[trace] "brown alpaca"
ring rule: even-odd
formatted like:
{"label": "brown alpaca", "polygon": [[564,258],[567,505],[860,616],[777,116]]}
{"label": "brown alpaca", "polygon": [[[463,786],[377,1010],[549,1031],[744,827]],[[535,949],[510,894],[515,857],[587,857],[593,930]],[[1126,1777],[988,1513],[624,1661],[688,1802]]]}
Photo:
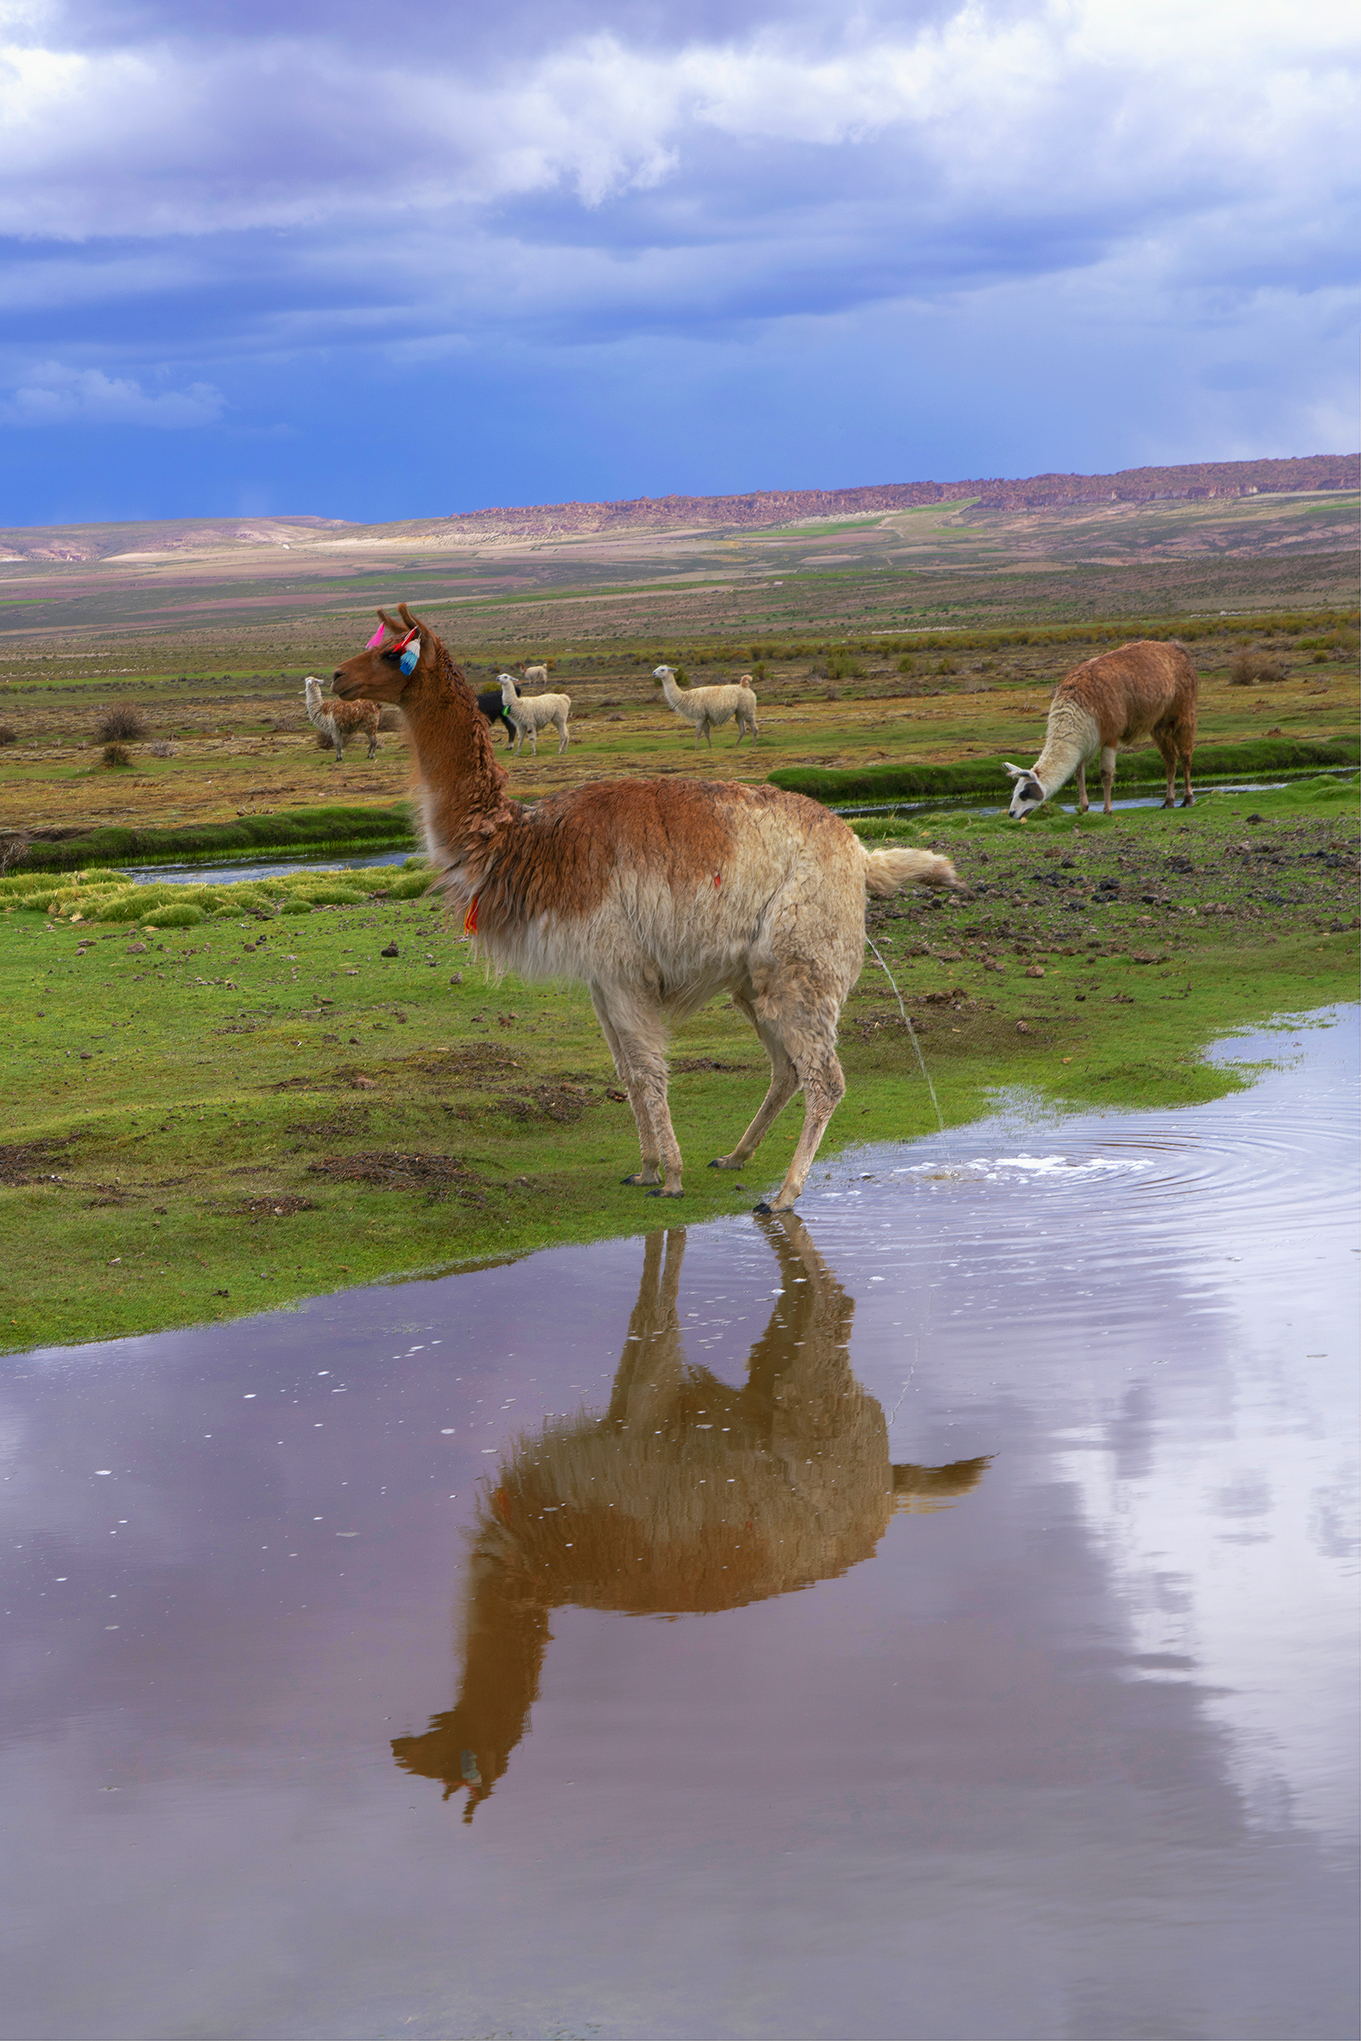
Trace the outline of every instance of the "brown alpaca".
{"label": "brown alpaca", "polygon": [[503,1775],[537,1697],[552,1608],[569,1605],[634,1614],[703,1613],[736,1608],[839,1575],[873,1554],[895,1511],[934,1509],[974,1489],[989,1463],[986,1456],[935,1468],[891,1463],[884,1411],[853,1378],[848,1351],[854,1307],[793,1213],[760,1222],[781,1269],[782,1287],[764,1334],[752,1348],[741,1389],[685,1362],[678,1302],[685,1231],[647,1236],[641,1285],[606,1415],[554,1422],[514,1443],[487,1487],[471,1535],[461,1689],[454,1709],[434,1717],[426,1734],[394,1740],[394,1755],[404,1770],[444,1782],[446,1799],[466,1784],[465,1822]]}
{"label": "brown alpaca", "polygon": [[429,853],[442,872],[442,887],[494,968],[533,977],[584,981],[635,1115],[643,1167],[627,1180],[669,1197],[682,1195],[682,1160],[668,1111],[665,1045],[668,1029],[725,991],[757,1031],[772,1064],[768,1096],[732,1152],[710,1166],[743,1168],[782,1107],[802,1088],[805,1122],[784,1182],[768,1209],[785,1209],[795,1202],[846,1083],[834,1050],[839,1012],[863,965],[866,891],[889,895],[910,881],[938,886],[958,884],[950,860],[921,850],[867,851],[843,821],[810,800],[769,787],[657,778],[597,783],[545,798],[528,811],[506,798],[506,780],[474,696],[440,642],[401,605],[402,626],[378,612],[396,642],[362,653],[335,672],[340,697],[400,702],[423,783],[423,821]]}
{"label": "brown alpaca", "polygon": [[343,762],[344,739],[358,731],[364,732],[369,740],[367,756],[370,760],[376,755],[381,710],[377,702],[365,701],[350,702],[322,696],[322,682],[310,676],[304,682],[306,710],[309,721],[328,736],[334,747],[337,762]]}
{"label": "brown alpaca", "polygon": [[1076,771],[1081,813],[1088,810],[1084,766],[1099,750],[1105,814],[1111,814],[1116,750],[1155,742],[1165,763],[1167,776],[1165,807],[1173,808],[1178,759],[1183,764],[1184,806],[1194,805],[1190,767],[1196,736],[1198,677],[1183,647],[1174,643],[1139,640],[1080,664],[1060,682],[1050,705],[1044,749],[1032,769],[1004,766],[1015,783],[1009,813],[1020,821],[1057,791]]}

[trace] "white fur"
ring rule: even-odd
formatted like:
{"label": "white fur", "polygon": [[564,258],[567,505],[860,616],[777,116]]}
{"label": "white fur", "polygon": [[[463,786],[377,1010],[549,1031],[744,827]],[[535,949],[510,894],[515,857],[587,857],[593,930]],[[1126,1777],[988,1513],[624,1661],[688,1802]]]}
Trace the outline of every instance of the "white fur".
{"label": "white fur", "polygon": [[[555,727],[559,735],[558,756],[567,749],[569,740],[567,725],[571,709],[571,698],[564,694],[548,694],[532,697],[518,694],[512,676],[503,672],[498,677],[507,714],[517,731],[514,750],[518,756],[526,734],[530,737],[532,755],[537,756],[537,732],[548,726]],[[526,668],[525,680],[545,670]]]}
{"label": "white fur", "polygon": [[759,734],[756,717],[757,699],[750,685],[751,675],[742,675],[742,683],[682,689],[677,685],[673,669],[663,664],[654,670],[654,678],[660,681],[665,698],[673,711],[696,725],[695,746],[697,750],[702,733],[712,749],[711,727],[720,726],[736,716],[738,724],[738,745],[747,733],[754,738]]}

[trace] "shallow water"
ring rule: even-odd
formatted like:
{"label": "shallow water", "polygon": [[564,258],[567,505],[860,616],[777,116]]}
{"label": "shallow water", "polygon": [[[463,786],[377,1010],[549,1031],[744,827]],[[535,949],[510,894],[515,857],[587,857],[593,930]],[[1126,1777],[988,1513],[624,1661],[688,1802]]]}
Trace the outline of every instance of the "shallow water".
{"label": "shallow water", "polygon": [[399,848],[339,857],[334,850],[263,859],[223,862],[208,860],[120,867],[130,879],[149,883],[223,884],[288,875],[301,871],[317,869],[342,871],[403,864],[414,854],[409,843]]}
{"label": "shallow water", "polygon": [[816,1173],[797,1221],[725,1221],[331,1298],[241,1324],[11,1359],[3,1375],[8,1699],[3,1750],[7,2037],[168,2037],[905,2037],[905,2041],[1336,2041],[1355,2032],[1356,1012],[1350,1010],[1220,1052],[1276,1062],[1246,1093],[1201,1109],[1060,1119],[1015,1100],[963,1135],[858,1153]]}

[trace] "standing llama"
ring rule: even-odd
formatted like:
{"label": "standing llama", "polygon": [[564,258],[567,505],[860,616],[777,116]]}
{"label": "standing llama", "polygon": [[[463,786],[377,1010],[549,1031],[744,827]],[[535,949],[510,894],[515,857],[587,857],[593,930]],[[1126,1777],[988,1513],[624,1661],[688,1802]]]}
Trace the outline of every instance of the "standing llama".
{"label": "standing llama", "polygon": [[499,684],[496,688],[484,690],[477,695],[477,707],[492,728],[501,725],[505,730],[508,745],[514,743],[517,733],[507,711],[502,690]]}
{"label": "standing llama", "polygon": [[376,701],[351,701],[323,697],[321,680],[308,676],[304,684],[306,713],[309,722],[326,735],[334,747],[336,762],[343,763],[344,738],[362,730],[368,737],[368,759],[372,760],[378,748],[378,735],[381,710]]}
{"label": "standing llama", "polygon": [[391,641],[353,657],[333,677],[339,696],[401,703],[421,777],[424,835],[443,890],[493,968],[529,978],[584,981],[636,1120],[643,1167],[627,1180],[670,1198],[682,1196],[682,1160],[668,1110],[665,1044],[669,1029],[725,991],[756,1031],[771,1060],[767,1097],[734,1149],[710,1166],[743,1169],[781,1109],[802,1088],[805,1121],[784,1181],[767,1210],[794,1204],[846,1083],[834,1050],[839,1012],[864,963],[866,892],[889,896],[910,882],[940,887],[959,885],[949,859],[916,849],[868,850],[841,819],[809,799],[768,786],[661,778],[592,783],[544,798],[528,811],[511,801],[474,696],[439,639],[400,604],[401,625],[379,610]]}
{"label": "standing llama", "polygon": [[1181,760],[1184,785],[1183,808],[1194,804],[1190,769],[1196,734],[1198,675],[1180,644],[1138,640],[1082,663],[1059,683],[1049,708],[1044,749],[1030,770],[1006,762],[1005,769],[1015,783],[1009,813],[1020,821],[1054,794],[1076,771],[1080,813],[1088,812],[1085,766],[1099,751],[1105,815],[1111,813],[1116,751],[1155,742],[1167,769],[1165,808],[1174,807],[1177,763]]}
{"label": "standing llama", "polygon": [[546,664],[526,664],[522,671],[523,685],[528,686],[541,686],[546,688],[548,683],[548,668]]}
{"label": "standing llama", "polygon": [[987,1456],[936,1467],[891,1463],[884,1410],[854,1379],[848,1351],[854,1305],[816,1250],[797,1214],[761,1222],[783,1280],[765,1332],[750,1350],[745,1385],[734,1388],[704,1367],[687,1367],[678,1302],[685,1230],[647,1235],[641,1285],[606,1414],[555,1419],[512,1443],[481,1498],[468,1565],[462,1677],[457,1702],[422,1734],[394,1739],[393,1754],[404,1771],[444,1783],[445,1800],[466,1786],[465,1823],[502,1777],[536,1702],[553,1609],[568,1605],[633,1615],[701,1614],[741,1607],[839,1576],[873,1554],[896,1512],[938,1509],[975,1488],[988,1466]]}
{"label": "standing llama", "polygon": [[748,734],[754,739],[758,734],[756,715],[757,699],[750,685],[751,675],[743,675],[740,684],[680,688],[672,668],[663,664],[653,671],[673,712],[696,725],[695,750],[699,745],[701,733],[712,750],[711,729],[722,725],[736,716],[738,725],[737,744]]}
{"label": "standing llama", "polygon": [[503,672],[499,677],[505,714],[516,730],[514,751],[519,754],[525,734],[530,737],[532,755],[537,756],[537,733],[542,728],[552,725],[559,733],[558,756],[567,749],[569,740],[567,724],[571,709],[571,698],[565,694],[548,694],[532,697],[520,695],[513,677]]}

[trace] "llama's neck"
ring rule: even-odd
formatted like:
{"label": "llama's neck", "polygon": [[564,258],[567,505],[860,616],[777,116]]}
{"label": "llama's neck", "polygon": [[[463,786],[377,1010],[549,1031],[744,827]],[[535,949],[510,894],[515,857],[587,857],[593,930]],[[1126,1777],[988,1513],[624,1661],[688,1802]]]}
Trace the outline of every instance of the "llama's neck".
{"label": "llama's neck", "polygon": [[478,710],[474,695],[437,640],[432,647],[433,669],[419,668],[415,684],[405,690],[401,702],[424,787],[424,820],[429,852],[449,875],[456,893],[470,897],[478,890],[498,834],[518,823],[518,809],[506,799],[507,775],[494,759],[488,723]]}
{"label": "llama's neck", "polygon": [[661,684],[665,698],[673,708],[684,715],[693,714],[695,705],[687,700],[687,692],[679,688],[673,673],[668,672],[663,676]]}
{"label": "llama's neck", "polygon": [[305,701],[308,720],[316,727],[324,728],[330,725],[331,719],[324,706],[320,689],[315,682],[308,682],[305,687]]}
{"label": "llama's neck", "polygon": [[1051,708],[1044,747],[1031,772],[1047,798],[1064,785],[1077,769],[1100,748],[1100,731],[1094,717],[1077,703],[1060,701]]}

